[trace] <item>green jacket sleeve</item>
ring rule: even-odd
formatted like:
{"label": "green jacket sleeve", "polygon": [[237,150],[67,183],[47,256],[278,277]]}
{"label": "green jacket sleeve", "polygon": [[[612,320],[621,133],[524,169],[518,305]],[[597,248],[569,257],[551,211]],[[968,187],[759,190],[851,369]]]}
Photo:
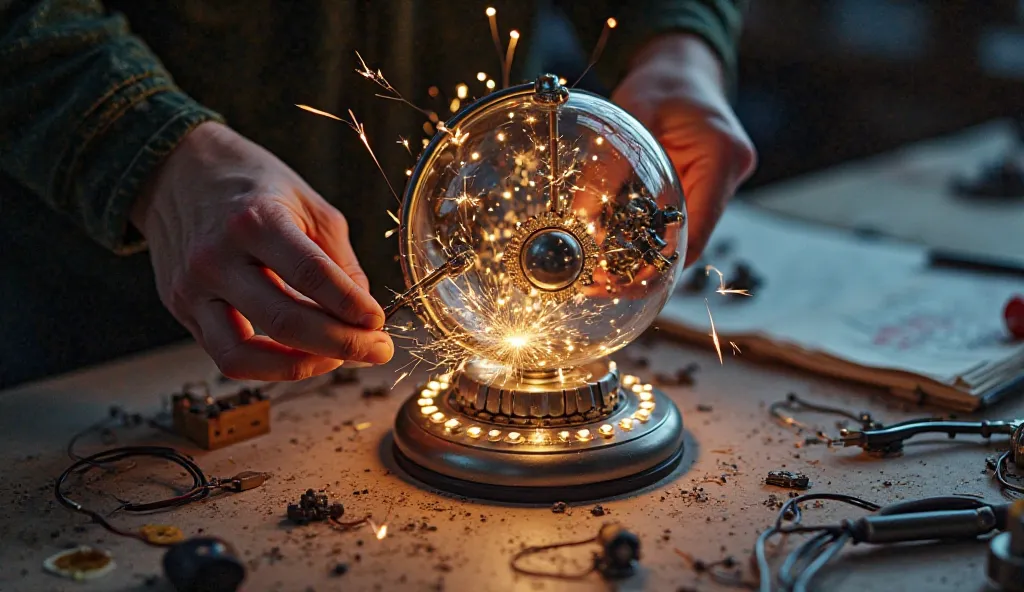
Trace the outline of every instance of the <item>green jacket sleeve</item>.
{"label": "green jacket sleeve", "polygon": [[[618,25],[611,33],[604,55],[595,66],[602,78],[611,86],[624,76],[632,58],[643,45],[660,34],[680,32],[693,34],[703,39],[720,58],[729,88],[735,88],[737,64],[737,47],[742,27],[742,18],[749,0],[620,0],[611,3],[609,16],[615,17]],[[592,23],[599,19],[592,11],[582,8],[588,3],[572,2],[573,10],[586,12],[577,16],[576,21]]]}
{"label": "green jacket sleeve", "polygon": [[141,40],[131,34],[123,16],[108,13],[98,0],[52,0],[36,1],[0,0],[0,137],[0,170],[57,211],[67,214],[95,240],[119,254],[141,249],[141,237],[129,226],[128,215],[133,201],[152,171],[190,130],[204,121],[219,120],[219,115],[201,106],[176,87],[169,73]]}

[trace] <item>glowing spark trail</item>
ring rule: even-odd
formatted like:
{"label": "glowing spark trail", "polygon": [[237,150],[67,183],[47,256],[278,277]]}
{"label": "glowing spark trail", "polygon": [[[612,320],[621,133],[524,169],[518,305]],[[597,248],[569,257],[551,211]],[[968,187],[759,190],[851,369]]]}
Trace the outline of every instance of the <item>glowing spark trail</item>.
{"label": "glowing spark trail", "polygon": [[713,271],[719,275],[719,287],[715,290],[717,294],[725,295],[732,294],[746,296],[752,296],[747,289],[731,289],[726,287],[725,284],[724,274],[715,267],[711,265],[707,265],[705,268],[706,275]]}
{"label": "glowing spark trail", "polygon": [[[485,12],[485,13],[488,18],[492,38],[498,55],[501,71],[505,71],[505,64],[496,17],[496,10],[492,7],[488,7]],[[489,89],[494,87],[488,86]]]}
{"label": "glowing spark trail", "polygon": [[711,330],[711,336],[721,364],[724,364],[722,352],[717,332],[715,328],[714,322],[707,299],[705,299],[705,302],[709,318]]}
{"label": "glowing spark trail", "polygon": [[357,120],[351,108],[348,112],[352,121],[345,121],[358,135],[361,140],[373,159],[378,169],[384,178],[395,200],[401,205],[402,201],[398,195],[372,149],[367,138],[364,125]]}
{"label": "glowing spark trail", "polygon": [[617,26],[617,21],[613,18],[608,18],[597,43],[592,53],[591,58],[586,68],[577,80],[573,83],[572,88],[576,86],[597,62],[600,58],[607,43],[611,30]]}
{"label": "glowing spark trail", "polygon": [[396,89],[390,84],[379,68],[376,72],[369,67],[357,51],[356,55],[359,60],[362,68],[355,71],[365,78],[372,81],[385,90],[388,94],[376,94],[375,96],[382,98],[401,102],[430,118],[433,113],[410,102]]}
{"label": "glowing spark trail", "polygon": [[519,32],[513,29],[510,33],[510,38],[508,47],[503,64],[503,88],[507,88],[510,83],[510,77],[512,64],[517,43],[520,36]]}
{"label": "glowing spark trail", "polygon": [[357,134],[371,156],[387,184],[395,200],[401,205],[402,202],[376,156],[370,145],[366,134],[364,125],[357,120],[351,109],[348,112],[351,120],[346,120],[339,117],[328,112],[305,105],[300,104],[296,104],[297,107],[311,113],[333,119],[344,123],[353,129]]}
{"label": "glowing spark trail", "polygon": [[399,140],[396,142],[404,147],[410,155],[412,155],[411,150],[408,139],[401,136],[399,136]]}
{"label": "glowing spark trail", "polygon": [[330,118],[338,121],[345,122],[345,120],[337,116],[332,114],[312,107],[307,105],[300,104],[296,104],[296,107],[311,113],[322,116]]}

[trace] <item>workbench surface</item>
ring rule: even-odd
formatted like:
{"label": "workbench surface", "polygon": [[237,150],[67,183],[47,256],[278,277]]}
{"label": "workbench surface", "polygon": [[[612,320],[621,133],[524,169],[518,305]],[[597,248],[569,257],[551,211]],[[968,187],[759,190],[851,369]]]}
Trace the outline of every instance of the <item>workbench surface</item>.
{"label": "workbench surface", "polygon": [[[162,443],[188,450],[209,475],[228,476],[250,469],[274,474],[263,487],[239,494],[226,494],[158,516],[113,516],[118,525],[136,528],[147,523],[174,524],[188,535],[217,535],[234,544],[248,567],[246,590],[581,590],[610,588],[595,573],[577,583],[513,575],[509,558],[522,547],[592,537],[604,521],[618,520],[641,537],[643,574],[617,588],[627,590],[722,590],[691,569],[680,552],[709,562],[731,554],[743,562],[747,581],[754,577],[747,562],[756,535],[775,519],[777,502],[789,492],[762,484],[767,471],[781,468],[806,472],[813,482],[811,492],[847,492],[881,504],[954,492],[1004,500],[985,469],[985,458],[1006,447],[1006,440],[926,438],[909,444],[903,457],[880,460],[866,457],[856,449],[831,449],[821,445],[798,446],[804,438],[770,420],[766,406],[792,392],[816,401],[870,412],[885,422],[926,415],[935,410],[898,408],[871,390],[728,356],[720,366],[710,343],[686,346],[660,340],[656,331],[615,356],[620,368],[648,380],[695,362],[701,366],[694,385],[664,387],[684,413],[687,453],[673,476],[641,492],[600,502],[608,514],[594,517],[592,503],[573,505],[562,515],[549,508],[484,503],[430,490],[405,477],[392,460],[390,430],[397,409],[424,374],[416,373],[382,398],[363,398],[363,388],[393,384],[402,362],[359,371],[360,382],[281,401],[272,407],[272,433],[213,453],[196,450],[180,439],[147,427],[117,430],[119,444]],[[52,492],[53,481],[70,463],[65,449],[71,435],[105,417],[111,403],[148,415],[161,410],[161,399],[188,382],[216,377],[215,368],[198,346],[184,345],[0,393],[0,589],[4,592],[60,590],[169,591],[171,586],[161,578],[161,550],[109,534],[57,505]],[[816,581],[816,589],[870,591],[983,589],[986,549],[984,541],[894,548],[852,548]],[[320,523],[297,528],[284,521],[286,506],[307,489],[327,487],[346,507],[346,519],[371,514],[389,527],[387,538],[376,540],[370,531],[337,532]],[[813,191],[767,189],[761,192],[763,205],[835,223],[829,196],[849,207],[847,186],[856,166],[813,177]],[[42,560],[61,549],[83,543],[112,551],[118,568],[100,580],[78,584],[44,573]],[[114,477],[97,473],[74,493],[109,510],[117,505],[111,494],[136,500],[168,494],[146,477],[155,471],[144,462]],[[956,151],[965,170],[983,165],[1006,129],[996,124],[935,144],[939,160]],[[975,224],[959,224],[953,247],[1004,255],[985,240],[992,226],[975,219],[983,214],[1003,219],[1011,214],[965,201],[947,201],[941,218],[949,221],[951,207],[972,213]],[[929,242],[935,237],[920,235],[908,203],[900,199],[882,231]],[[589,566],[590,547],[552,554],[529,565],[571,569]],[[821,524],[857,514],[847,507],[808,508],[806,521]],[[1012,400],[984,413],[989,418],[1024,416],[1024,400]],[[892,182],[867,164],[862,175],[875,181],[858,189],[860,196]],[[79,442],[78,453],[101,450],[105,445],[94,434]],[[809,416],[807,420],[835,433],[835,418]],[[814,195],[814,200],[782,203],[787,195]],[[343,576],[330,573],[339,562],[350,568]],[[703,481],[726,474],[725,485]],[[154,474],[174,478],[173,468]],[[964,236],[969,226],[977,240]],[[887,162],[903,163],[905,154]]]}
{"label": "workbench surface", "polygon": [[[431,491],[407,479],[391,460],[389,431],[397,408],[416,381],[408,377],[386,398],[363,398],[362,389],[395,381],[395,366],[359,370],[360,382],[288,399],[272,407],[272,431],[268,435],[215,452],[202,452],[173,437],[145,427],[119,429],[119,443],[168,443],[190,451],[208,474],[227,476],[249,469],[272,472],[272,479],[256,490],[221,496],[154,517],[114,516],[119,525],[174,524],[188,535],[218,535],[234,544],[250,570],[246,590],[547,590],[604,588],[596,573],[577,583],[517,576],[509,569],[510,556],[522,546],[588,538],[608,519],[623,523],[641,537],[643,577],[623,585],[622,590],[720,589],[690,569],[678,550],[708,561],[731,555],[746,561],[755,538],[777,515],[772,499],[785,499],[788,491],[762,484],[768,470],[784,468],[809,474],[813,492],[844,492],[883,503],[941,494],[977,494],[996,501],[1002,498],[985,471],[985,460],[1006,441],[949,440],[942,436],[909,445],[903,458],[870,460],[855,449],[830,449],[822,445],[797,446],[804,438],[768,420],[767,405],[792,391],[815,400],[875,413],[879,419],[893,421],[927,413],[921,409],[896,409],[873,397],[872,391],[729,357],[720,366],[712,350],[647,339],[619,353],[619,366],[638,375],[670,371],[696,361],[701,367],[694,386],[665,388],[684,413],[687,449],[682,465],[670,478],[642,492],[600,502],[608,514],[595,518],[591,503],[574,505],[564,514],[553,514],[550,508],[485,503]],[[160,399],[188,381],[215,377],[215,369],[198,347],[189,344],[0,394],[0,460],[5,468],[0,493],[0,590],[171,590],[167,581],[151,581],[161,573],[161,551],[108,533],[57,505],[52,492],[53,479],[70,463],[64,449],[71,434],[103,418],[112,403],[149,415],[160,410]],[[817,582],[821,590],[975,590],[984,581],[985,545],[980,542],[894,549],[853,548]],[[327,487],[346,507],[346,518],[370,514],[389,525],[388,537],[377,541],[369,530],[338,532],[321,523],[296,528],[284,520],[286,506],[308,488]],[[100,580],[78,584],[42,572],[42,560],[63,548],[81,543],[112,551],[118,568]],[[144,463],[115,477],[96,476],[76,495],[110,509],[116,505],[103,491],[133,498],[167,493],[144,482],[150,466]],[[591,548],[552,554],[554,566],[585,568]],[[831,505],[807,510],[807,522],[821,523],[856,514]],[[1013,402],[990,412],[992,417],[1024,415],[1024,402]],[[103,448],[95,435],[81,441],[78,453]],[[833,432],[835,419],[808,417]],[[349,564],[345,576],[330,575],[338,562]],[[695,485],[705,488],[706,502],[690,493]],[[701,480],[728,474],[724,485]],[[371,424],[358,432],[353,424]]]}

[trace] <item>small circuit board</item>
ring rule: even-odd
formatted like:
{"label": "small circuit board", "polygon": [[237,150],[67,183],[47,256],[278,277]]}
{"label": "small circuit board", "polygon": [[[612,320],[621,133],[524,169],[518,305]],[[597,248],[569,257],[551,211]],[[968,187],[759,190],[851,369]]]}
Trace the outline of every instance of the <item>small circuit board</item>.
{"label": "small circuit board", "polygon": [[270,432],[270,401],[259,389],[245,388],[235,393],[215,398],[208,393],[196,394],[186,388],[180,393],[175,394],[172,399],[174,431],[205,449],[214,450]]}
{"label": "small circuit board", "polygon": [[786,488],[805,490],[810,487],[810,478],[802,473],[782,470],[775,470],[769,472],[765,480],[765,484]]}

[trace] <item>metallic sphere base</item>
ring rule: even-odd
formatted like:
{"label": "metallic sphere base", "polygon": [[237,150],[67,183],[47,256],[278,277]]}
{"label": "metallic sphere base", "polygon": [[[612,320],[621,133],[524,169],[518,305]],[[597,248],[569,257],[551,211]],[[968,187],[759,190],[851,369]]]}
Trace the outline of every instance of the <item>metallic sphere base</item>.
{"label": "metallic sphere base", "polygon": [[[466,496],[508,502],[541,503],[593,500],[626,493],[653,484],[673,472],[683,455],[683,423],[679,410],[663,393],[627,375],[613,393],[614,409],[600,417],[567,425],[524,425],[484,422],[459,405],[456,385],[435,390],[435,397],[425,397],[422,390],[408,400],[399,411],[394,430],[395,454],[398,464],[414,478],[439,489]],[[433,381],[435,386],[449,383]]]}

